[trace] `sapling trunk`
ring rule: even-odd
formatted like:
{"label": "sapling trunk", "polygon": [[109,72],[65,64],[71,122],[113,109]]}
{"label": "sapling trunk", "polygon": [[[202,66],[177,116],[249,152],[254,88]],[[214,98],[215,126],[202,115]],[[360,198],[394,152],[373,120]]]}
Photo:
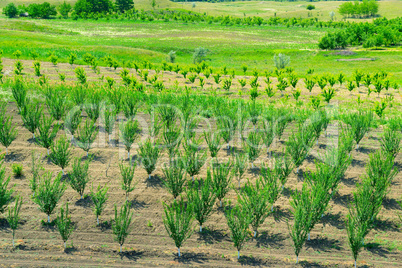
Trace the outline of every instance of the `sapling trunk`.
{"label": "sapling trunk", "polygon": [[202,225],[200,225],[199,233],[200,232],[202,232]]}
{"label": "sapling trunk", "polygon": [[122,253],[122,245],[120,243],[120,253]]}
{"label": "sapling trunk", "polygon": [[241,258],[240,257],[240,251],[238,251],[238,254],[237,259]]}
{"label": "sapling trunk", "polygon": [[46,222],[50,223],[50,216],[48,214],[47,218],[48,216],[48,221]]}
{"label": "sapling trunk", "polygon": [[180,248],[178,248],[178,257],[181,257]]}
{"label": "sapling trunk", "polygon": [[64,249],[66,249],[66,242],[64,240]]}

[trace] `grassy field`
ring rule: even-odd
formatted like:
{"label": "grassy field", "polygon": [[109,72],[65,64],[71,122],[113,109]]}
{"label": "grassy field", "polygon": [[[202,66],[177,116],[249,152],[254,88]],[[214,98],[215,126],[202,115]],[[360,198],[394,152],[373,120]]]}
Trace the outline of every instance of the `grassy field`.
{"label": "grassy field", "polygon": [[[291,66],[299,73],[304,74],[308,68],[314,68],[317,73],[334,72],[344,71],[349,76],[357,67],[372,72],[379,70],[391,72],[394,79],[402,81],[402,70],[396,67],[402,65],[402,55],[400,49],[370,50],[355,49],[355,54],[351,56],[339,55],[333,52],[319,51],[317,47],[317,42],[329,29],[270,26],[227,26],[199,23],[154,22],[138,22],[114,20],[110,21],[103,20],[93,21],[12,19],[0,18],[0,47],[8,58],[17,49],[23,52],[22,58],[29,59],[29,51],[36,50],[40,55],[40,59],[47,59],[50,52],[55,52],[60,58],[61,62],[66,62],[67,55],[72,51],[77,51],[79,56],[89,52],[100,58],[109,54],[120,60],[148,60],[154,63],[160,63],[166,59],[166,55],[171,49],[177,52],[177,63],[192,64],[192,54],[195,48],[202,46],[209,50],[209,64],[213,67],[220,68],[224,66],[235,69],[239,73],[242,64],[248,65],[250,70],[254,68],[261,69],[274,69],[273,56],[278,53],[285,53],[291,56]],[[340,59],[355,59],[375,57],[376,61],[336,61]]]}

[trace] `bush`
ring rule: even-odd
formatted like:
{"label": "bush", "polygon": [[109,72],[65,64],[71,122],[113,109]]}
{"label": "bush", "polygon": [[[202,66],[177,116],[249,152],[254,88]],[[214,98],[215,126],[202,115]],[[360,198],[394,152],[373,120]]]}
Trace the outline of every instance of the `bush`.
{"label": "bush", "polygon": [[13,242],[13,247],[15,247],[14,238],[15,240],[15,232],[18,227],[20,219],[20,215],[19,215],[22,203],[22,197],[17,197],[15,201],[15,205],[13,209],[9,208],[8,211],[7,222],[8,220],[9,225],[12,230]]}
{"label": "bush", "polygon": [[124,243],[127,236],[129,235],[132,218],[133,214],[130,210],[130,204],[129,202],[125,202],[125,203],[120,209],[118,213],[117,207],[116,204],[114,208],[115,210],[115,214],[114,221],[112,226],[112,230],[115,237],[115,241],[119,243],[120,247],[120,253],[122,253],[122,246]]}
{"label": "bush", "polygon": [[92,160],[92,158],[88,158],[83,164],[80,158],[75,158],[72,166],[72,170],[69,175],[69,183],[72,189],[74,190],[80,195],[81,199],[83,199],[83,195],[86,187],[90,179],[89,174],[89,165]]}
{"label": "bush", "polygon": [[21,177],[23,174],[23,165],[18,163],[15,163],[11,165],[13,175],[16,177]]}
{"label": "bush", "polygon": [[45,2],[41,4],[30,4],[28,7],[28,12],[31,18],[39,18],[48,19],[52,16],[53,16],[57,15],[56,6],[51,4],[47,2]]}
{"label": "bush", "polygon": [[3,14],[9,18],[13,18],[17,16],[18,14],[18,10],[14,3],[9,3],[3,10]]}
{"label": "bush", "polygon": [[73,225],[72,224],[71,219],[69,215],[68,203],[66,203],[66,205],[65,210],[62,206],[60,209],[60,214],[57,218],[56,221],[56,225],[59,232],[64,243],[64,249],[66,249],[66,241],[68,240],[74,229]]}
{"label": "bush", "polygon": [[237,205],[231,209],[228,208],[225,212],[225,217],[227,221],[228,226],[231,232],[231,238],[238,252],[238,260],[240,257],[240,251],[249,237],[248,232],[248,228],[251,222],[251,216],[248,210]]}
{"label": "bush", "polygon": [[315,6],[310,4],[309,5],[308,4],[306,8],[308,9],[306,10],[314,10],[315,8]]}
{"label": "bush", "polygon": [[36,193],[33,199],[36,204],[39,205],[39,210],[47,214],[48,218],[47,222],[50,223],[50,216],[53,212],[58,202],[64,194],[66,188],[65,184],[61,182],[61,173],[52,181],[52,177],[53,173],[48,172],[43,175],[37,188]]}
{"label": "bush", "polygon": [[193,208],[191,204],[185,205],[183,201],[178,201],[174,200],[172,204],[168,205],[164,203],[164,213],[163,222],[166,230],[168,234],[174,241],[175,245],[178,249],[178,256],[181,257],[180,248],[187,239],[191,237],[192,232],[193,212]]}

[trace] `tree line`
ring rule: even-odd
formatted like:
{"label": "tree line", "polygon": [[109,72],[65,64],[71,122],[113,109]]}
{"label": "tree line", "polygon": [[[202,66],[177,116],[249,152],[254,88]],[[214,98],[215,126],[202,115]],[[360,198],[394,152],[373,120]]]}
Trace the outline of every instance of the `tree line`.
{"label": "tree line", "polygon": [[346,2],[341,5],[340,5],[338,10],[340,14],[346,17],[371,17],[376,16],[378,11],[379,5],[375,0],[363,0],[362,2],[358,2],[356,1],[352,3],[353,2]]}

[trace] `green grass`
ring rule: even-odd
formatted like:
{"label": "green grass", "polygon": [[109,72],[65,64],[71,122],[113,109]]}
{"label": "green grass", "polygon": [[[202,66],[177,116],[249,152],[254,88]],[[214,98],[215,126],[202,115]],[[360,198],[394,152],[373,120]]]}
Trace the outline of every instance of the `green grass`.
{"label": "green grass", "polygon": [[[333,72],[337,73],[342,71],[349,76],[357,68],[372,72],[383,70],[392,73],[394,79],[402,81],[402,70],[396,67],[402,65],[402,54],[400,49],[375,50],[371,51],[362,50],[356,51],[356,55],[352,56],[333,55],[333,52],[322,51],[318,50],[317,45],[319,38],[332,29],[322,29],[314,27],[307,28],[278,26],[223,26],[216,24],[164,22],[157,21],[151,22],[139,22],[115,20],[80,20],[76,21],[59,19],[52,20],[12,19],[0,18],[0,47],[4,52],[5,56],[12,57],[12,53],[18,49],[23,53],[22,58],[30,59],[29,52],[35,50],[39,53],[41,60],[48,60],[49,53],[53,52],[60,58],[59,62],[66,62],[68,54],[72,51],[76,51],[79,57],[88,52],[99,58],[107,55],[111,55],[122,61],[132,60],[139,61],[147,60],[154,63],[160,63],[165,60],[168,52],[172,50],[177,51],[177,63],[184,64],[192,64],[192,54],[195,48],[202,46],[209,49],[209,62],[211,66],[218,68],[225,66],[229,68],[235,68],[238,74],[242,73],[241,68],[242,64],[248,65],[249,69],[274,69],[273,56],[278,53],[284,53],[291,56],[291,65],[299,74],[305,74],[308,68],[314,68],[316,73]],[[377,61],[363,61],[341,62],[336,60],[342,58],[361,58],[363,57],[377,58]]]}

